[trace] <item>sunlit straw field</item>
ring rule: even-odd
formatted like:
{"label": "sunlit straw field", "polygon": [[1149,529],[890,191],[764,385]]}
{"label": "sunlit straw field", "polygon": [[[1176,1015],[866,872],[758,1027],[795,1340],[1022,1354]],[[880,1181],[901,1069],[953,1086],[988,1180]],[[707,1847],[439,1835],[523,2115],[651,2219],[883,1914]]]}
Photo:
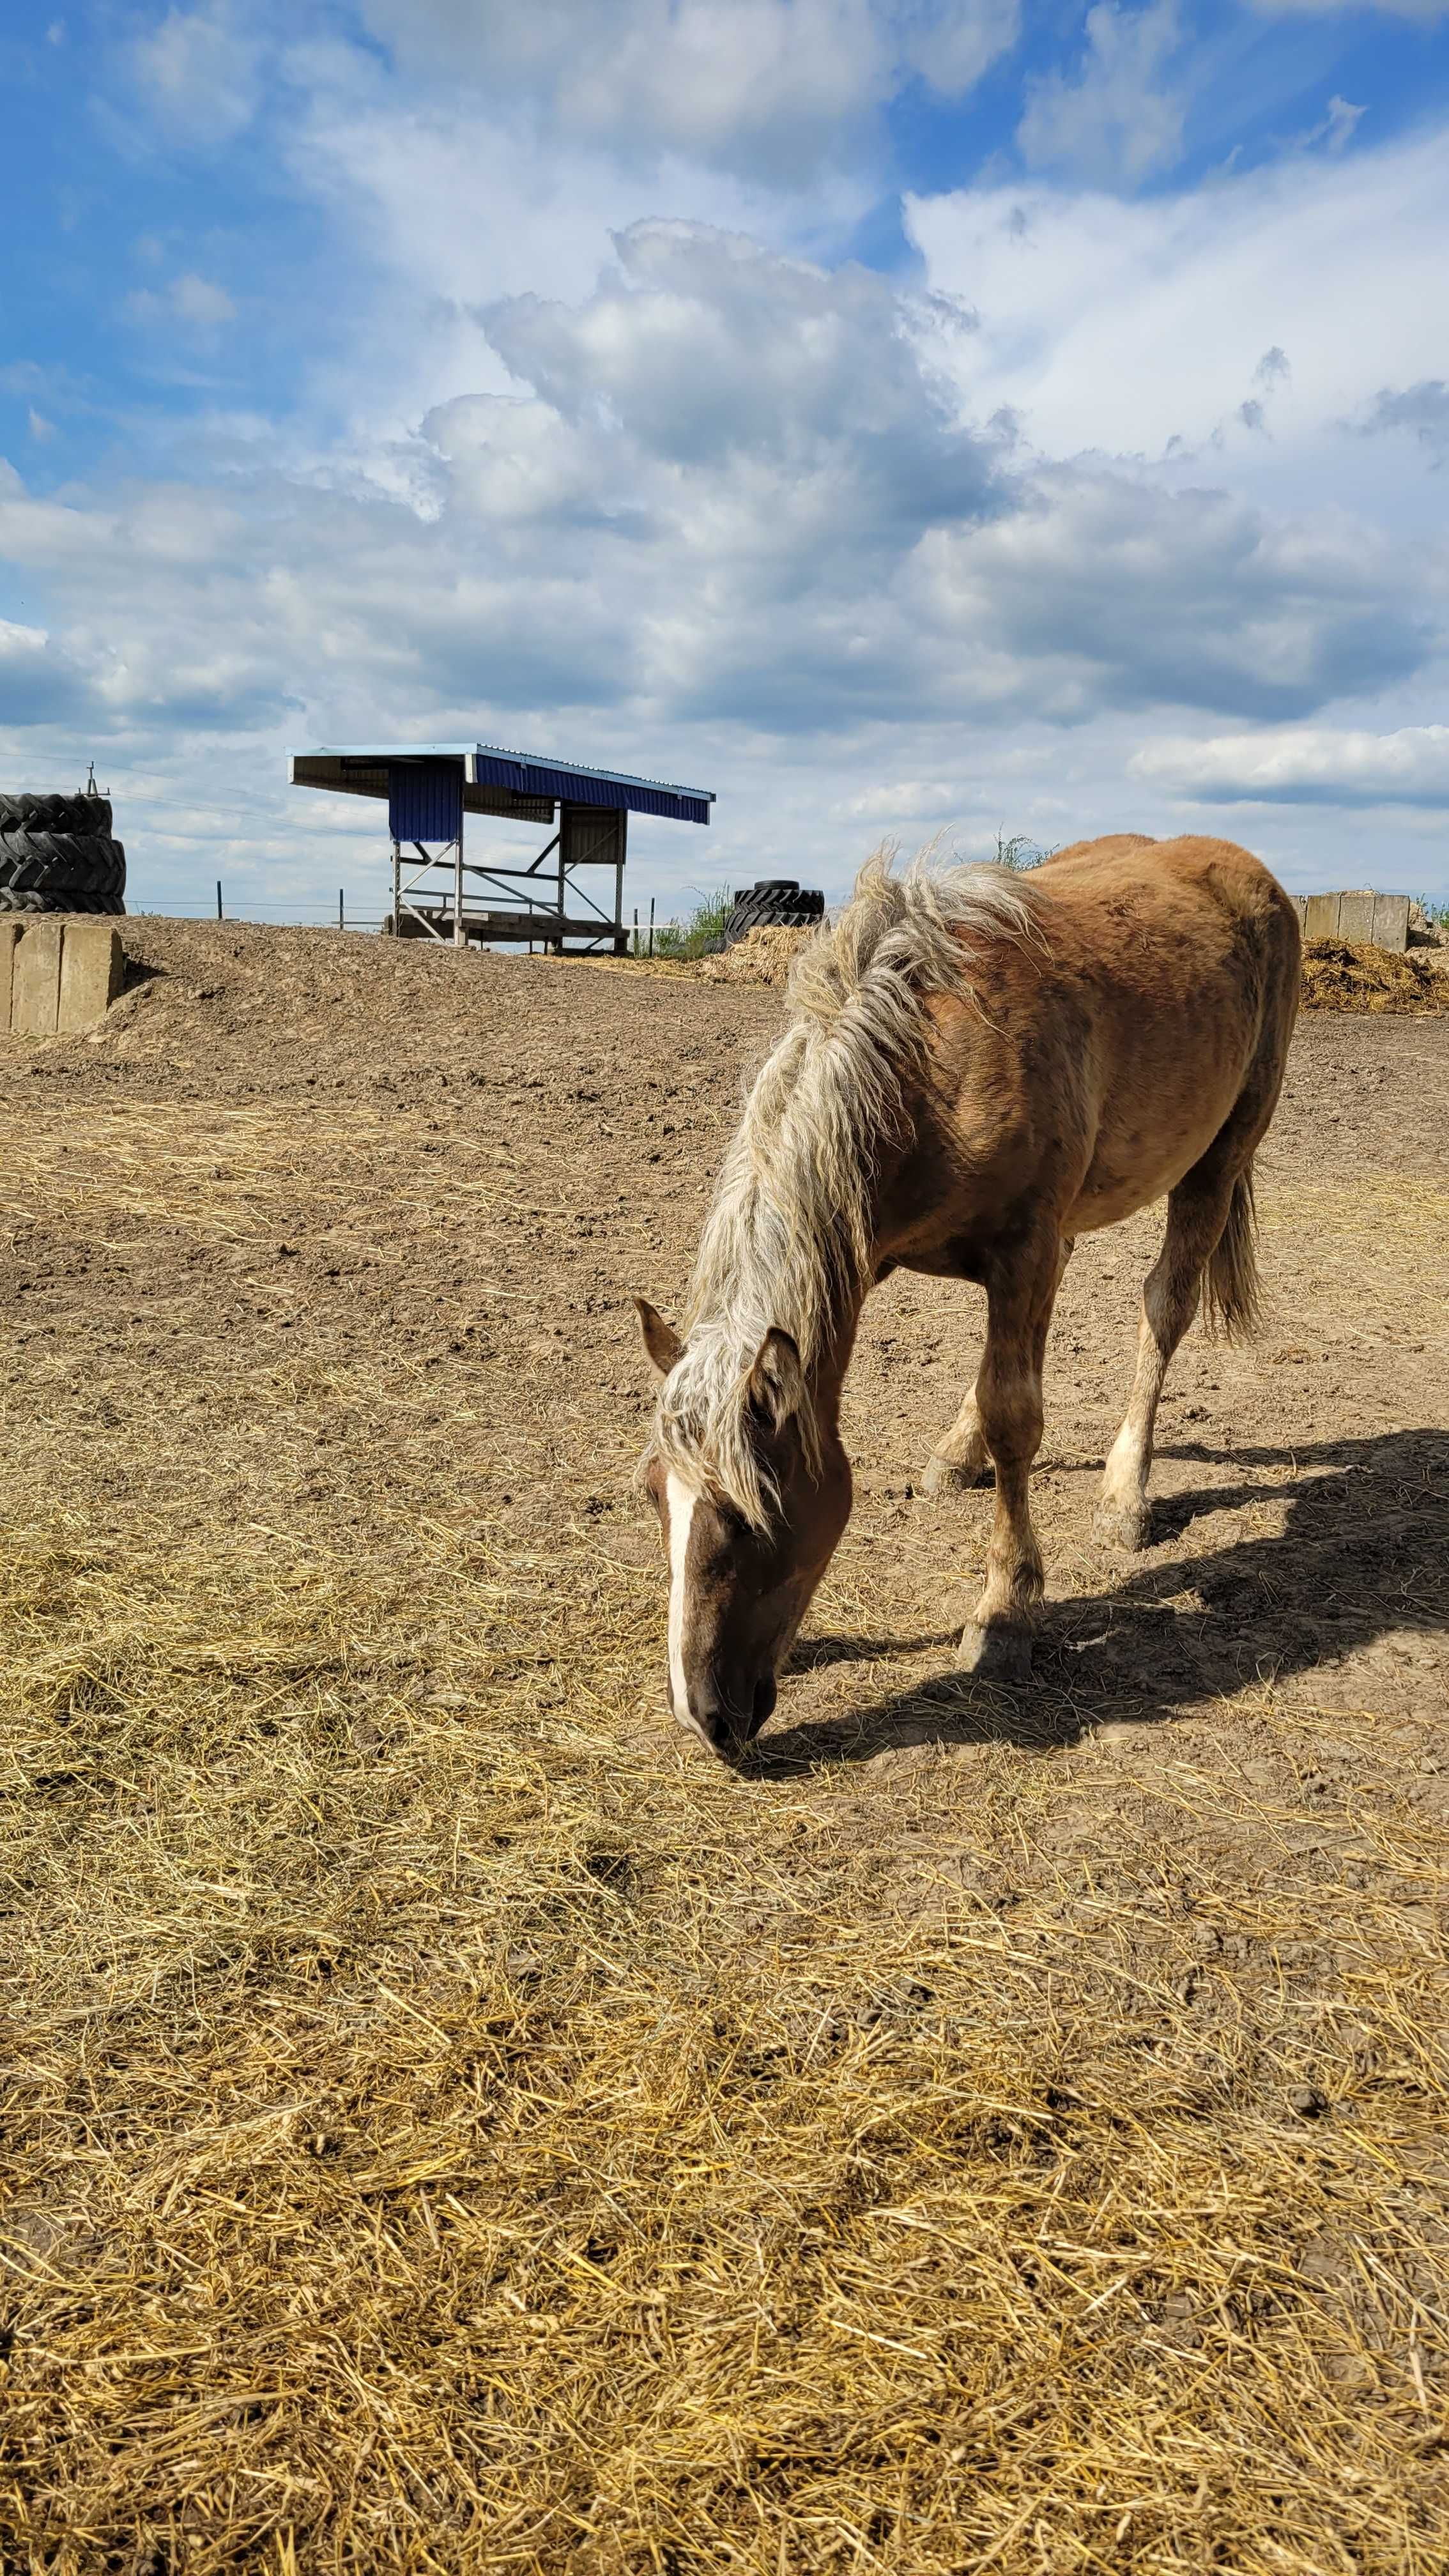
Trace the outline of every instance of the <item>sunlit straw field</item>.
{"label": "sunlit straw field", "polygon": [[451,1100],[377,1090],[378,1064],[317,1035],[330,949],[269,933],[300,979],[263,1075],[254,1041],[206,1047],[198,933],[151,932],[158,986],[104,1049],[15,1053],[3,1185],[10,1309],[2,1553],[5,2059],[0,2218],[0,2557],[7,2568],[168,2576],[234,2569],[790,2576],[812,2571],[1437,2576],[1449,2554],[1449,2247],[1444,2064],[1446,1468],[1442,1170],[1393,1172],[1408,1049],[1440,1048],[1413,1116],[1442,1135],[1449,1050],[1419,1021],[1331,1037],[1356,1133],[1311,1155],[1299,1134],[1329,1078],[1311,1058],[1264,1176],[1265,1264],[1281,1308],[1257,1357],[1193,1345],[1164,1447],[1164,1543],[1131,1562],[1093,1551],[1089,1511],[1149,1229],[1075,1265],[1040,1500],[1055,1606],[1035,1687],[1001,1695],[955,1681],[949,1643],[986,1535],[980,1501],[928,1513],[906,1487],[970,1355],[970,1313],[945,1365],[941,1294],[911,1282],[879,1299],[852,1402],[861,1504],[754,1777],[708,1765],[660,1715],[664,1593],[632,1476],[647,1391],[622,1304],[632,1285],[672,1299],[768,997],[469,959],[418,1025],[415,1071],[453,1068]]}

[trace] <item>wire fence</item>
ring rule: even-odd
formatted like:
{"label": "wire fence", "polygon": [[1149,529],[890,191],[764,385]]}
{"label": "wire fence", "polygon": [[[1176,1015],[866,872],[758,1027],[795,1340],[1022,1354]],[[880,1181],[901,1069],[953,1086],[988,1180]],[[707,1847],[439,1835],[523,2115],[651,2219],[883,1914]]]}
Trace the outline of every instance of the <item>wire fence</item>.
{"label": "wire fence", "polygon": [[129,913],[163,918],[256,921],[282,926],[314,926],[377,931],[390,916],[390,908],[377,911],[349,901],[345,889],[339,888],[335,900],[317,899],[300,902],[237,899],[227,894],[224,881],[218,880],[210,901],[149,900],[133,891],[126,905]]}
{"label": "wire fence", "polygon": [[[218,880],[210,902],[149,901],[132,897],[126,907],[131,916],[326,928],[377,935],[392,921],[391,906],[378,912],[349,901],[345,889],[339,889],[335,903],[319,899],[298,903],[238,900],[226,892],[225,881]],[[683,920],[656,920],[653,901],[643,925],[637,907],[625,934],[629,953],[635,956],[676,955],[684,941],[699,937],[699,915]],[[600,921],[599,942],[612,941],[613,924]],[[541,923],[536,944],[549,945]],[[523,939],[508,945],[524,945]]]}

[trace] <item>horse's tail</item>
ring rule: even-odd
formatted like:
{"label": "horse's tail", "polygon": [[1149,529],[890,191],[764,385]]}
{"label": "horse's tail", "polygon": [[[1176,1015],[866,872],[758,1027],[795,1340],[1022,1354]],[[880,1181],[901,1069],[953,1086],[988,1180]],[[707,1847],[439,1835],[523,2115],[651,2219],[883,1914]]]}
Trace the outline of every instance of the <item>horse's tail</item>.
{"label": "horse's tail", "polygon": [[1235,1180],[1225,1225],[1208,1262],[1206,1280],[1206,1312],[1209,1331],[1220,1331],[1229,1341],[1249,1337],[1260,1322],[1260,1291],[1256,1253],[1256,1223],[1252,1166],[1251,1161]]}

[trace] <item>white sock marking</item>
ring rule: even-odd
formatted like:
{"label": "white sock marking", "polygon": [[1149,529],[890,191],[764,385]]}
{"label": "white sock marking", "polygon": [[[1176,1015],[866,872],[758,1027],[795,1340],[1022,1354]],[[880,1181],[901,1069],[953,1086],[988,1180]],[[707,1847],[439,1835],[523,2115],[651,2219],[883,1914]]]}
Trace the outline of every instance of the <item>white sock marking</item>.
{"label": "white sock marking", "polygon": [[678,1723],[689,1728],[697,1725],[690,1713],[684,1665],[684,1638],[687,1554],[696,1495],[676,1474],[667,1476],[666,1492],[669,1520],[671,1585],[668,1627],[669,1671],[674,1713]]}

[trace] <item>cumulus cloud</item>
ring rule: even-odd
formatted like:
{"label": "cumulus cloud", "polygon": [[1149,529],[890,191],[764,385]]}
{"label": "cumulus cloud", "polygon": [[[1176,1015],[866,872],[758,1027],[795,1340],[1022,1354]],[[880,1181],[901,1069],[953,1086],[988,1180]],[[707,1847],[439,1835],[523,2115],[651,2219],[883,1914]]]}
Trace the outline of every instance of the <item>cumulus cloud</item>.
{"label": "cumulus cloud", "polygon": [[1167,738],[1143,747],[1129,761],[1129,774],[1196,801],[1322,804],[1365,806],[1400,803],[1437,807],[1449,799],[1449,726],[1435,724],[1382,733],[1354,729],[1298,728],[1191,740]]}
{"label": "cumulus cloud", "polygon": [[1114,0],[1098,0],[1087,12],[1085,52],[1074,72],[1052,69],[1027,83],[1027,107],[1017,130],[1018,147],[1028,168],[1051,170],[1103,186],[1132,185],[1173,166],[1181,156],[1185,110],[1184,91],[1169,84],[1167,73],[1183,42],[1176,0],[1153,0],[1137,11],[1117,7]]}
{"label": "cumulus cloud", "polygon": [[415,70],[487,83],[490,92],[527,99],[561,131],[608,141],[620,157],[682,151],[707,164],[751,171],[796,187],[811,169],[848,151],[857,122],[915,78],[951,98],[963,95],[1018,38],[1020,0],[733,0],[727,9],[716,0],[534,0],[527,8],[477,8],[475,0],[367,0],[366,21],[401,63]]}
{"label": "cumulus cloud", "polygon": [[0,491],[0,546],[45,579],[59,606],[53,626],[88,673],[96,707],[117,723],[183,721],[246,728],[306,703],[343,737],[516,717],[530,729],[583,706],[654,728],[729,722],[786,741],[855,724],[1081,722],[1151,705],[1292,718],[1413,673],[1433,648],[1436,607],[1423,563],[1350,523],[1277,520],[1220,488],[1172,489],[1102,460],[1055,465],[970,422],[945,375],[932,310],[865,269],[824,270],[706,226],[651,222],[629,228],[592,292],[572,302],[513,296],[481,310],[481,326],[515,389],[436,405],[408,447],[408,472],[290,477],[264,461],[223,487],[149,486],[109,503]]}
{"label": "cumulus cloud", "polygon": [[1236,713],[1306,714],[1333,697],[1375,690],[1418,669],[1432,652],[1436,628],[1429,593],[1404,589],[1408,568],[1395,549],[1351,528],[1275,523],[1243,501],[1214,489],[1163,490],[1105,468],[1043,467],[1023,487],[1019,507],[970,537],[940,532],[922,548],[940,618],[964,636],[986,637],[1009,662],[1013,702],[1028,694],[1061,720],[1079,721],[1106,708],[1173,702]]}

